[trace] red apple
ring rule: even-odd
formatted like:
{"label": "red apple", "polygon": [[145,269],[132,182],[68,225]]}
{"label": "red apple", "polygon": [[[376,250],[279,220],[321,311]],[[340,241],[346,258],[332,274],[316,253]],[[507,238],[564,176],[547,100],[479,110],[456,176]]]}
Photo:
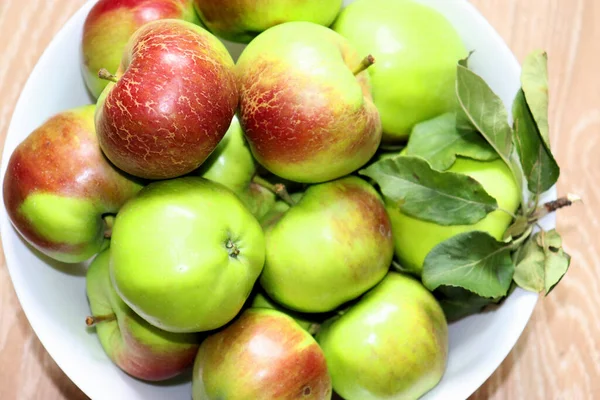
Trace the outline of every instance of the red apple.
{"label": "red apple", "polygon": [[105,154],[116,166],[133,175],[150,179],[166,179],[184,175],[199,167],[213,151],[225,134],[237,108],[238,96],[233,68],[234,63],[224,46],[217,38],[199,26],[180,20],[160,20],[145,25],[132,36],[127,48],[117,77],[107,77],[116,80],[107,86],[98,101],[96,124],[100,145]]}
{"label": "red apple", "polygon": [[116,214],[123,204],[141,189],[141,185],[123,174],[108,162],[100,150],[94,128],[94,106],[86,106],[56,114],[28,136],[14,151],[8,163],[4,181],[4,203],[12,224],[29,243],[46,255],[63,262],[82,262],[108,246],[107,232],[110,228],[110,218],[104,218],[107,214]]}
{"label": "red apple", "polygon": [[155,20],[173,18],[180,19],[195,23],[200,23],[193,7],[193,0],[99,0],[91,10],[85,22],[82,40],[82,66],[86,83],[91,93],[97,98],[108,83],[98,77],[98,71],[104,68],[115,74],[119,66],[124,49],[130,37],[138,28],[147,23]]}
{"label": "red apple", "polygon": [[310,334],[302,329],[292,318],[278,311],[267,309],[249,309],[242,314],[239,319],[223,330],[207,338],[201,346],[195,362],[193,380],[193,400],[215,400],[219,399],[238,400],[330,399],[332,392],[331,381],[323,352]]}

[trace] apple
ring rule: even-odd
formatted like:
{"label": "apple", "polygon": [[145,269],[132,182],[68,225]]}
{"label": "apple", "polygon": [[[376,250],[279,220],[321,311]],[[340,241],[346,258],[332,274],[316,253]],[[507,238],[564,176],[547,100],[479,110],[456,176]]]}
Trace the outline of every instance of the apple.
{"label": "apple", "polygon": [[368,73],[364,72],[365,62],[346,40],[328,28],[308,22],[289,22],[269,29],[260,35],[248,45],[240,57],[236,66],[240,93],[239,118],[254,157],[269,171],[283,178],[304,183],[317,183],[335,179],[348,174],[361,167],[375,154],[381,140],[381,126],[378,112],[371,98]]}
{"label": "apple", "polygon": [[192,391],[194,400],[216,400],[220,399],[237,400],[310,399],[321,400],[330,399],[332,394],[331,381],[323,353],[314,339],[288,316],[278,311],[267,309],[248,309],[236,321],[223,330],[207,338],[200,347],[194,366]]}
{"label": "apple", "polygon": [[103,68],[113,73],[117,71],[126,45],[131,35],[141,26],[152,21],[162,19],[180,19],[199,24],[200,22],[193,6],[193,0],[99,0],[90,11],[84,24],[82,40],[82,68],[86,84],[93,96],[97,99],[108,82],[98,77],[98,71]]}
{"label": "apple", "polygon": [[380,113],[383,129],[383,143],[388,145],[406,141],[414,125],[454,109],[455,105],[455,83],[457,62],[467,56],[467,51],[459,35],[447,19],[435,9],[411,0],[357,0],[344,9],[332,28],[350,41],[359,52],[367,52],[373,55],[377,61],[368,71],[371,78],[373,98]]}
{"label": "apple", "polygon": [[243,306],[263,268],[265,256],[265,244],[262,229],[257,221],[235,194],[224,186],[199,177],[185,177],[176,179],[151,183],[121,209],[114,223],[111,247],[111,275],[117,291],[123,300],[140,316],[156,327],[173,332],[199,332],[219,328],[234,318]]}
{"label": "apple", "polygon": [[102,346],[109,358],[120,368],[129,374],[137,378],[150,381],[166,380],[179,374],[192,365],[199,347],[199,335],[190,333],[172,333],[163,331],[151,325],[132,311],[121,299],[116,292],[111,282],[109,270],[110,250],[105,250],[96,257],[89,267],[86,278],[87,294],[93,316],[89,317],[86,322],[89,326],[94,326]]}
{"label": "apple", "polygon": [[335,317],[324,324],[316,338],[325,354],[335,392],[348,400],[417,399],[434,387],[441,380],[446,367],[448,348],[448,327],[443,311],[431,293],[417,280],[391,271],[384,280],[342,315]]}
{"label": "apple", "polygon": [[131,37],[117,76],[110,76],[104,70],[103,77],[116,81],[109,83],[98,100],[96,126],[101,147],[105,154],[116,166],[133,175],[150,179],[166,179],[184,175],[198,168],[214,150],[227,131],[238,104],[238,92],[236,86],[233,61],[222,43],[214,36],[199,26],[180,20],[160,20],[146,24]]}
{"label": "apple", "polygon": [[132,197],[142,188],[141,184],[127,177],[108,162],[100,150],[94,127],[94,106],[85,106],[59,113],[49,119],[29,135],[13,152],[7,166],[3,187],[4,204],[12,224],[26,241],[47,256],[62,262],[77,263],[88,259],[107,247],[113,216],[128,199]]}
{"label": "apple", "polygon": [[299,201],[265,230],[266,244],[266,260],[260,283],[270,297],[284,306],[293,310],[310,313],[327,312],[359,296],[378,283],[387,273],[393,257],[393,242],[390,221],[383,202],[373,187],[358,177],[347,177],[342,179],[309,187]]}
{"label": "apple", "polygon": [[257,35],[271,27],[285,22],[298,21],[306,21],[328,26],[334,21],[342,5],[342,0],[306,0],[300,1],[292,0],[195,0],[196,9],[204,24],[215,34],[225,39],[237,42],[248,43]]}
{"label": "apple", "polygon": [[250,211],[259,219],[266,214],[275,203],[275,193],[252,181],[257,172],[255,162],[245,140],[244,135],[237,117],[234,117],[228,130],[216,149],[198,170],[197,174],[207,179],[223,184],[235,193],[242,199]]}
{"label": "apple", "polygon": [[[502,240],[504,233],[513,220],[512,216],[501,210],[494,211],[475,224],[471,225],[443,226],[411,217],[401,213],[391,200],[386,200],[387,210],[392,222],[392,226],[395,249],[395,253],[403,268],[419,276],[421,275],[424,261],[428,253],[438,244],[458,234],[476,230],[486,232],[498,240]],[[457,157],[456,161],[448,171],[467,175],[478,181],[490,196],[496,198],[499,208],[514,214],[518,209],[520,202],[520,189],[517,185],[510,170],[502,160],[486,161],[478,161],[466,158]]]}

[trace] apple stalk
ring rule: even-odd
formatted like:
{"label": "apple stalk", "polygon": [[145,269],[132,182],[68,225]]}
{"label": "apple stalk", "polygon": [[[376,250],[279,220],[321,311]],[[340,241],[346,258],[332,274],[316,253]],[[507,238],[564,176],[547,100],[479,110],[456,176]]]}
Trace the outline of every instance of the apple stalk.
{"label": "apple stalk", "polygon": [[294,206],[295,202],[288,193],[287,189],[284,184],[279,183],[277,184],[273,184],[261,177],[256,174],[252,179],[253,183],[263,187],[268,190],[272,192],[280,198],[290,206]]}
{"label": "apple stalk", "polygon": [[375,58],[371,55],[370,54],[364,58],[361,62],[353,71],[353,73],[355,76],[364,71],[374,64],[375,62]]}
{"label": "apple stalk", "polygon": [[113,74],[110,73],[107,69],[103,68],[98,71],[98,77],[101,79],[110,81],[116,83],[118,80],[117,76]]}
{"label": "apple stalk", "polygon": [[87,316],[85,322],[88,327],[92,327],[98,324],[98,323],[114,321],[116,319],[116,315],[114,314],[107,314],[109,315],[93,316]]}
{"label": "apple stalk", "polygon": [[536,222],[540,219],[551,213],[555,212],[563,208],[568,207],[574,204],[574,203],[582,201],[581,197],[577,195],[573,194],[569,194],[565,197],[562,197],[552,201],[548,202],[537,208],[531,216],[530,222]]}

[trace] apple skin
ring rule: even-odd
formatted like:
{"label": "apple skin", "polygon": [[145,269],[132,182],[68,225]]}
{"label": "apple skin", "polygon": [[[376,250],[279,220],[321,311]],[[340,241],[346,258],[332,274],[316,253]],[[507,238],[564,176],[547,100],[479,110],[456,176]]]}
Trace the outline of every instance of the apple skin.
{"label": "apple skin", "polygon": [[308,399],[323,400],[330,399],[332,394],[331,381],[323,353],[314,339],[288,316],[275,310],[265,309],[248,309],[236,321],[220,332],[208,337],[200,347],[194,367],[192,392],[194,400],[215,400],[219,399],[236,400],[277,400]]}
{"label": "apple skin", "polygon": [[116,292],[111,282],[109,270],[110,250],[105,250],[96,257],[89,267],[86,278],[87,294],[93,316],[115,315],[116,319],[97,323],[95,328],[102,346],[109,358],[120,368],[129,374],[137,378],[149,381],[157,381],[169,379],[181,373],[193,364],[196,355],[199,347],[200,339],[199,334],[183,333],[172,333],[161,330],[151,325],[136,314],[123,302]]}
{"label": "apple skin", "polygon": [[117,83],[109,83],[99,98],[96,116],[96,126],[101,147],[105,154],[116,166],[133,175],[149,179],[169,179],[186,174],[198,168],[214,150],[227,131],[238,104],[238,92],[236,86],[233,61],[222,43],[214,36],[199,26],[184,21],[171,19],[151,22],[136,31],[131,38],[123,58]]}
{"label": "apple skin", "polygon": [[344,38],[326,27],[306,22],[290,22],[271,28],[260,35],[248,45],[240,57],[236,66],[240,96],[239,118],[252,152],[256,160],[272,173],[289,180],[306,183],[317,183],[335,179],[348,174],[361,167],[374,155],[381,141],[381,127],[379,115],[371,98],[368,74],[364,71],[355,76],[352,72],[368,54],[359,55]]}
{"label": "apple skin", "polygon": [[341,8],[343,0],[304,0],[300,1],[294,0],[195,0],[196,9],[204,24],[216,35],[235,42],[249,43],[254,37],[271,27],[287,22],[296,21],[305,21],[327,26],[331,25]]}
{"label": "apple skin", "polygon": [[216,149],[198,170],[197,174],[209,180],[223,184],[238,195],[252,213],[260,220],[275,204],[276,198],[274,193],[251,181],[257,172],[255,162],[245,140],[244,135],[237,117],[234,117],[228,130]]}
{"label": "apple skin", "polygon": [[193,0],[100,0],[94,5],[87,17],[84,25],[82,41],[82,69],[86,84],[93,96],[97,99],[108,83],[98,77],[98,71],[103,68],[114,74],[118,69],[124,49],[131,35],[140,27],[149,22],[161,19],[181,19],[197,24],[201,24],[194,9]]}
{"label": "apple skin", "polygon": [[300,201],[265,230],[266,242],[266,263],[259,282],[272,299],[292,310],[311,313],[328,312],[366,292],[384,278],[392,261],[393,247],[391,224],[383,202],[373,187],[358,177],[347,177],[339,180],[309,187]]}
{"label": "apple skin", "polygon": [[226,187],[199,177],[187,177],[151,183],[121,209],[115,220],[111,242],[111,275],[117,291],[123,300],[140,316],[156,327],[173,332],[199,332],[219,328],[234,318],[243,306],[263,268],[265,256],[265,243],[262,229],[255,218],[238,198]]}
{"label": "apple skin", "polygon": [[[416,275],[421,276],[424,261],[428,253],[438,244],[458,234],[476,230],[486,232],[500,241],[511,222],[513,217],[503,211],[497,210],[489,214],[483,219],[472,225],[441,226],[434,223],[420,220],[401,213],[391,200],[386,199],[387,211],[391,218],[395,248],[395,254],[403,268]],[[520,191],[509,169],[502,160],[487,161],[480,161],[459,157],[448,171],[467,175],[478,181],[488,193],[497,200],[499,207],[514,214],[518,209],[520,202]]]}
{"label": "apple skin", "polygon": [[406,141],[414,125],[454,109],[456,103],[455,88],[456,70],[457,62],[467,56],[467,50],[455,29],[445,17],[433,8],[410,0],[357,0],[344,9],[332,28],[350,41],[359,52],[368,52],[375,57],[376,62],[369,70],[374,101],[380,113],[383,127],[383,143],[392,144]]}
{"label": "apple skin", "polygon": [[127,177],[108,162],[99,148],[94,126],[94,106],[84,106],[59,113],[49,119],[34,131],[14,150],[8,163],[3,186],[4,204],[13,226],[28,243],[46,255],[61,262],[76,263],[86,260],[106,248],[108,241],[105,237],[105,232],[108,228],[103,220],[103,215],[116,213],[127,200],[132,197],[142,188],[141,184]]}
{"label": "apple skin", "polygon": [[382,282],[369,292],[340,317],[335,317],[325,323],[316,337],[325,354],[335,391],[347,400],[417,399],[435,386],[441,380],[446,367],[448,348],[448,327],[443,311],[431,293],[417,280],[391,271]]}

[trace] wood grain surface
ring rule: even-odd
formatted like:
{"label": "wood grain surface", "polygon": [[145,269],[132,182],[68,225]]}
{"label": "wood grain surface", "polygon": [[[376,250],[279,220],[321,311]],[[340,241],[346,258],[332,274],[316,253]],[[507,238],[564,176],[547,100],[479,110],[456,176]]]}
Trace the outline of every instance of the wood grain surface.
{"label": "wood grain surface", "polygon": [[[558,193],[574,192],[584,197],[584,204],[561,212],[558,219],[558,229],[563,234],[566,249],[573,257],[571,271],[549,298],[541,299],[525,332],[512,352],[492,377],[473,395],[472,399],[600,399],[600,255],[597,234],[599,227],[600,185],[600,0],[471,0],[498,31],[521,61],[530,50],[541,48],[548,50],[550,60],[552,144],[562,169]],[[32,331],[15,295],[2,254],[0,260],[0,399],[78,399],[86,397],[61,371],[44,349]],[[0,0],[0,142],[3,143],[13,110],[20,92],[37,60],[54,35],[85,0]]]}

